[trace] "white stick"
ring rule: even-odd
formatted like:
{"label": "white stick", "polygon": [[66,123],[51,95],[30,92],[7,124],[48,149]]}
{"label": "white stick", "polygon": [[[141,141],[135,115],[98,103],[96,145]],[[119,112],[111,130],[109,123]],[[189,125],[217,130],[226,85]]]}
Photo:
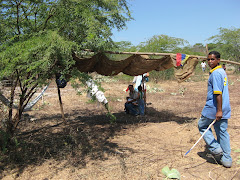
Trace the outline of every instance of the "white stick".
{"label": "white stick", "polygon": [[203,137],[206,133],[216,121],[216,118],[208,127],[197,141],[192,147],[184,156],[186,156],[198,143]]}

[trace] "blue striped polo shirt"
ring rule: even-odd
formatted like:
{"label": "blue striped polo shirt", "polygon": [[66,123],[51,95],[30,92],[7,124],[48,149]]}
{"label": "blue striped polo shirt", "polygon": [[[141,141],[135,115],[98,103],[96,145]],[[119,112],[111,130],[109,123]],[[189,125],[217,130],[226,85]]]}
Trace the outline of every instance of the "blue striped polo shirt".
{"label": "blue striped polo shirt", "polygon": [[222,119],[229,119],[231,115],[231,109],[229,99],[228,83],[228,79],[226,73],[222,67],[221,66],[217,66],[210,71],[210,75],[208,81],[208,87],[207,98],[206,103],[202,111],[202,115],[210,119],[214,119],[216,118],[217,106],[216,95],[218,94],[222,94],[222,109],[223,115]]}

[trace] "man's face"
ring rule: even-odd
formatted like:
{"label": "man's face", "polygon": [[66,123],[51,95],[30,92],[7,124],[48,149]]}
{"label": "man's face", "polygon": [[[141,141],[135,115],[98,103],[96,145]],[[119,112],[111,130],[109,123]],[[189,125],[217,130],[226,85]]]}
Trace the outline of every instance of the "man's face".
{"label": "man's face", "polygon": [[216,67],[216,65],[217,67],[220,61],[220,59],[217,59],[214,54],[208,55],[208,59],[207,57],[209,67],[212,69]]}
{"label": "man's face", "polygon": [[132,86],[129,86],[129,90],[132,92],[134,89]]}

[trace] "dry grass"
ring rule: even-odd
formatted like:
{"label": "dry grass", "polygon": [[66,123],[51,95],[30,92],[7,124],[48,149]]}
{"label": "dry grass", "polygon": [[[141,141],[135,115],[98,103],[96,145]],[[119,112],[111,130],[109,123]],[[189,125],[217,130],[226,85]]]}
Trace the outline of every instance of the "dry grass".
{"label": "dry grass", "polygon": [[[214,158],[208,156],[205,151],[205,144],[203,140],[184,158],[184,155],[200,136],[197,127],[197,121],[205,103],[207,87],[206,81],[190,81],[179,84],[174,81],[166,81],[155,84],[149,82],[148,86],[163,90],[159,92],[152,92],[147,94],[147,102],[153,103],[147,107],[147,114],[143,117],[135,117],[124,114],[123,107],[126,95],[123,91],[130,82],[114,82],[102,83],[112,111],[117,118],[117,122],[109,125],[109,119],[105,116],[106,110],[100,105],[85,102],[89,100],[84,96],[78,96],[69,85],[61,91],[67,122],[66,126],[62,123],[56,88],[54,84],[48,89],[44,98],[44,107],[40,102],[36,110],[30,112],[20,124],[18,135],[20,145],[9,151],[9,157],[1,155],[0,170],[2,179],[81,179],[164,179],[161,169],[165,166],[177,169],[181,174],[181,179],[191,180],[196,179],[228,179],[240,179],[240,165],[236,163],[240,155],[240,153],[233,151],[240,148],[239,133],[240,122],[238,120],[240,116],[239,111],[239,102],[240,94],[238,93],[240,84],[239,77],[229,74],[229,81],[233,83],[229,86],[232,112],[232,117],[229,121],[229,132],[231,140],[233,167],[228,169],[218,165]],[[206,80],[208,76],[206,75],[200,78]]]}

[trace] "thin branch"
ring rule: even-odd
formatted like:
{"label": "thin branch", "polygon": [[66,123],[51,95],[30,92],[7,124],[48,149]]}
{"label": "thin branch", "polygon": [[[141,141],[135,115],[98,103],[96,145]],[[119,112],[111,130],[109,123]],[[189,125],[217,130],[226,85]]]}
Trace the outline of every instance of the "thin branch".
{"label": "thin branch", "polygon": [[34,15],[34,24],[35,22],[34,26],[36,32],[37,26],[37,12],[35,12]]}
{"label": "thin branch", "polygon": [[13,127],[14,129],[13,128],[14,132],[17,127],[20,121],[22,113],[24,110],[24,109],[32,97],[35,93],[37,91],[35,91],[33,92],[32,93],[29,97],[26,103],[25,104],[24,106],[23,104],[24,100],[23,99],[21,104],[20,102],[18,109],[18,113],[15,115],[14,119],[14,123],[15,122]]}
{"label": "thin branch", "polygon": [[231,180],[233,180],[233,179],[238,172],[240,168],[240,167],[239,167],[236,172],[235,172],[231,178]]}
{"label": "thin branch", "polygon": [[16,70],[17,78],[17,80],[19,83],[20,88],[22,92],[24,91],[22,85],[19,75],[18,70]]}
{"label": "thin branch", "polygon": [[25,101],[31,94],[34,89],[38,86],[38,83],[37,83],[34,85],[33,86],[25,96],[23,100]]}
{"label": "thin branch", "polygon": [[24,7],[23,5],[22,7],[23,13],[25,17],[25,19],[26,19],[28,23],[31,27],[32,29],[32,25],[28,18],[28,17],[31,13],[32,10],[31,9],[29,13],[28,14]]}
{"label": "thin branch", "polygon": [[52,8],[49,12],[49,14],[47,18],[44,23],[43,30],[44,31],[47,26],[47,24],[50,18],[54,16],[56,12],[56,10],[54,13],[54,9],[52,6]]}
{"label": "thin branch", "polygon": [[17,3],[16,1],[16,3],[17,7],[16,5],[17,11],[17,25],[18,35],[22,34],[21,33],[20,28],[20,23],[19,25],[20,20],[19,9],[20,4],[21,6],[21,2]]}
{"label": "thin branch", "polygon": [[[218,166],[214,168],[209,171],[209,177],[211,180],[215,180],[211,177],[211,172],[216,169],[222,166],[219,166],[221,165]],[[225,177],[224,179],[226,179]]]}
{"label": "thin branch", "polygon": [[44,24],[43,31],[44,31],[50,18],[54,15],[50,14],[46,20]]}
{"label": "thin branch", "polygon": [[36,90],[30,94],[28,98],[26,98],[27,100],[25,104],[23,106],[23,111],[27,105],[32,97],[36,92]]}

